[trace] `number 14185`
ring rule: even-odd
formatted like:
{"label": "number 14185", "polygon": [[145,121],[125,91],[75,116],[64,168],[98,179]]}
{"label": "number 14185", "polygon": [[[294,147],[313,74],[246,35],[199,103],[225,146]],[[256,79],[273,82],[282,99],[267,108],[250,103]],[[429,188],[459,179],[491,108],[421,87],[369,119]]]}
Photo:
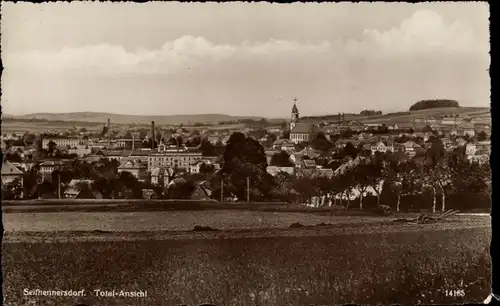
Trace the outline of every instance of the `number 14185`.
{"label": "number 14185", "polygon": [[462,289],[458,289],[454,290],[445,290],[445,295],[448,297],[464,297],[465,295],[465,291]]}

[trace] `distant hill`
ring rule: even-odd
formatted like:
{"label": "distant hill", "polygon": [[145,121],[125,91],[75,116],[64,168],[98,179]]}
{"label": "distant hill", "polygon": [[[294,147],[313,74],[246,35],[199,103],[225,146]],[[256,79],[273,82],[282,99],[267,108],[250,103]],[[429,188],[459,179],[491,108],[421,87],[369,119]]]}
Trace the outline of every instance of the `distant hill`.
{"label": "distant hill", "polygon": [[[446,108],[434,108],[412,111],[397,112],[370,116],[362,116],[358,114],[349,113],[345,113],[345,121],[357,120],[364,123],[388,123],[386,124],[409,121],[413,119],[430,117],[431,116],[438,117],[443,116],[456,115],[480,118],[484,118],[486,120],[491,120],[490,107],[448,107]],[[319,121],[335,122],[339,121],[339,117],[338,113],[333,115],[309,116],[301,118],[301,120],[312,122],[321,122]]]}
{"label": "distant hill", "polygon": [[388,123],[386,124],[401,122],[407,122],[413,119],[434,117],[438,117],[454,115],[458,115],[462,117],[481,118],[487,121],[491,121],[490,107],[450,107],[446,108],[434,108],[412,111],[390,113],[378,116],[360,117],[356,119],[364,123]]}
{"label": "distant hill", "polygon": [[105,124],[109,118],[113,124],[150,124],[153,120],[157,125],[190,124],[200,123],[211,124],[215,124],[221,121],[227,121],[243,119],[248,119],[259,120],[263,117],[256,117],[234,116],[222,114],[204,114],[182,115],[128,115],[107,113],[91,112],[75,112],[73,113],[35,113],[17,116],[5,115],[3,117],[10,117],[14,119],[42,119],[51,121],[84,122],[97,122]]}

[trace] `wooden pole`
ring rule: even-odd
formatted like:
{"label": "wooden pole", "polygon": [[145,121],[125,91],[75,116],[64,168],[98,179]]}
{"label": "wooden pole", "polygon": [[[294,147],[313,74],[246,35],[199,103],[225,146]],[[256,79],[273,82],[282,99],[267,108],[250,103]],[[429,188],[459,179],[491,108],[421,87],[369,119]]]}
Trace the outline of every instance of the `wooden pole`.
{"label": "wooden pole", "polygon": [[60,172],[58,172],[58,199],[61,199],[60,186]]}
{"label": "wooden pole", "polygon": [[225,201],[224,200],[224,183],[222,178],[221,180],[221,202]]}
{"label": "wooden pole", "polygon": [[250,181],[248,176],[247,178],[247,201],[249,204],[250,200]]}

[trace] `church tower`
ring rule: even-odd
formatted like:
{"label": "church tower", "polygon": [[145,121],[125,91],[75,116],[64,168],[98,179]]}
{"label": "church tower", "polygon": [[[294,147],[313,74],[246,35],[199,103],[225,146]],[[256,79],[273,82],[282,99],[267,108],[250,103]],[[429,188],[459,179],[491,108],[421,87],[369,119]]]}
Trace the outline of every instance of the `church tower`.
{"label": "church tower", "polygon": [[292,130],[295,126],[299,119],[299,112],[297,106],[296,107],[297,98],[295,98],[294,101],[294,106],[293,104],[291,115],[290,130]]}

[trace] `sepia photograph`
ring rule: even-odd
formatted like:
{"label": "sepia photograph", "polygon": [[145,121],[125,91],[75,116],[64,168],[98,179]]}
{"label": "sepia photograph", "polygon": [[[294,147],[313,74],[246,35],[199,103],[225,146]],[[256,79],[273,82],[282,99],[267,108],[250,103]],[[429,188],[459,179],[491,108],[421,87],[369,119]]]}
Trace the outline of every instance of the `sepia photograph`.
{"label": "sepia photograph", "polygon": [[1,78],[2,228],[3,305],[109,305],[233,305],[244,306],[364,304],[500,304],[500,292],[492,285],[491,154],[490,9],[487,2],[427,2],[423,3],[345,2],[334,3],[206,2],[32,2],[1,2],[1,57],[4,68]]}

